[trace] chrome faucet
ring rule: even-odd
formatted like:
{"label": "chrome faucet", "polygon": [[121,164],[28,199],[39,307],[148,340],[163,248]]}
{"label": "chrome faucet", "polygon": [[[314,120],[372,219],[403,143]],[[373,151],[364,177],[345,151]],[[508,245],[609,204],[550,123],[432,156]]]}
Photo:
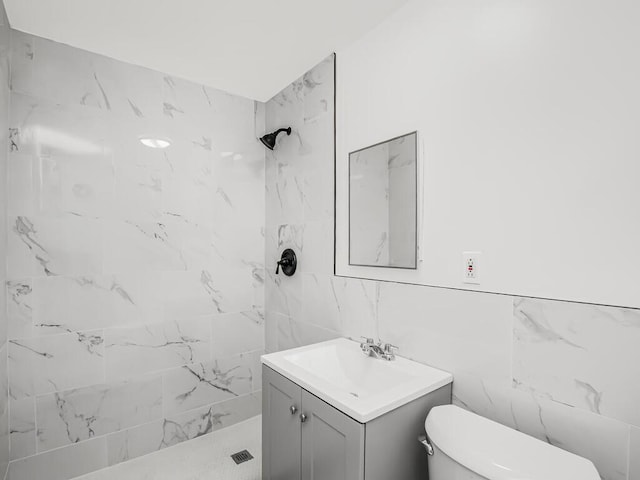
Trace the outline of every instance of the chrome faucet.
{"label": "chrome faucet", "polygon": [[375,344],[373,338],[365,337],[360,337],[365,341],[360,343],[360,347],[365,355],[389,361],[395,360],[395,354],[394,350],[399,348],[389,343],[385,343],[383,347],[382,342]]}

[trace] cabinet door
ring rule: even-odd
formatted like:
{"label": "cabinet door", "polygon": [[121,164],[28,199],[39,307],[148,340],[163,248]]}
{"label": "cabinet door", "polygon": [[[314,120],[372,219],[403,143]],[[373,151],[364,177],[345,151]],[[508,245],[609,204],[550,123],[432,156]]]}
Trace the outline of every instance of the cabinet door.
{"label": "cabinet door", "polygon": [[301,424],[300,420],[301,408],[301,388],[297,385],[271,369],[263,365],[263,405],[262,428],[263,462],[262,480],[299,480],[301,473],[300,467],[301,457]]}
{"label": "cabinet door", "polygon": [[302,480],[364,480],[364,426],[303,389],[302,397],[303,413],[307,416],[306,421],[302,425]]}

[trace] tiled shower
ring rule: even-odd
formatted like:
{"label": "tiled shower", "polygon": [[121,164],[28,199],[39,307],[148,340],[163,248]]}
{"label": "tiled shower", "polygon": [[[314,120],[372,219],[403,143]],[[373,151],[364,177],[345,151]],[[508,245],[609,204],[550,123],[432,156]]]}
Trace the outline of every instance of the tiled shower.
{"label": "tiled shower", "polygon": [[[8,158],[1,162],[8,178],[7,207],[7,271],[7,336],[12,479],[68,478],[158,450],[257,415],[260,411],[259,357],[264,348],[264,150],[254,139],[263,129],[262,104],[20,32],[2,30],[4,59],[10,53],[11,79]],[[144,135],[165,136],[173,141],[169,150],[153,150],[138,142]],[[0,443],[6,463],[6,434]]]}

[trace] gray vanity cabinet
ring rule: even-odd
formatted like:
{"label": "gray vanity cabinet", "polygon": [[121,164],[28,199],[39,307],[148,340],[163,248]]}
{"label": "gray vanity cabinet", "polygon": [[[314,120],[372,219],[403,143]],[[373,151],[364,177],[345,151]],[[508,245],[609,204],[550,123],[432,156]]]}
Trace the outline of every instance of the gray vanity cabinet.
{"label": "gray vanity cabinet", "polygon": [[262,443],[263,467],[262,479],[275,480],[296,480],[301,478],[301,432],[300,411],[302,395],[302,390],[299,386],[267,367],[263,366]]}
{"label": "gray vanity cabinet", "polygon": [[302,474],[302,480],[357,480],[364,479],[364,425],[354,420],[305,390],[302,390],[302,407],[308,418],[302,425],[302,450],[301,454]]}
{"label": "gray vanity cabinet", "polygon": [[439,388],[363,424],[348,416],[263,364],[263,465],[262,480],[424,480],[427,476],[427,456],[422,446],[417,440],[419,436],[424,434],[424,422],[429,410],[435,406],[451,403],[451,383]]}
{"label": "gray vanity cabinet", "polygon": [[308,392],[268,367],[263,366],[263,480],[364,480],[364,426]]}

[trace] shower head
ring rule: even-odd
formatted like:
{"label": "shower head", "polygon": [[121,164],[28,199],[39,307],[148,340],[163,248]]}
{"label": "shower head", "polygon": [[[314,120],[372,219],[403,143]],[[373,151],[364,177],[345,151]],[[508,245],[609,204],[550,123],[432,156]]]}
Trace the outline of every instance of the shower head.
{"label": "shower head", "polygon": [[286,132],[289,136],[291,133],[291,127],[286,128],[281,128],[274,132],[266,134],[259,139],[269,150],[273,150],[275,146],[277,137],[280,132]]}

